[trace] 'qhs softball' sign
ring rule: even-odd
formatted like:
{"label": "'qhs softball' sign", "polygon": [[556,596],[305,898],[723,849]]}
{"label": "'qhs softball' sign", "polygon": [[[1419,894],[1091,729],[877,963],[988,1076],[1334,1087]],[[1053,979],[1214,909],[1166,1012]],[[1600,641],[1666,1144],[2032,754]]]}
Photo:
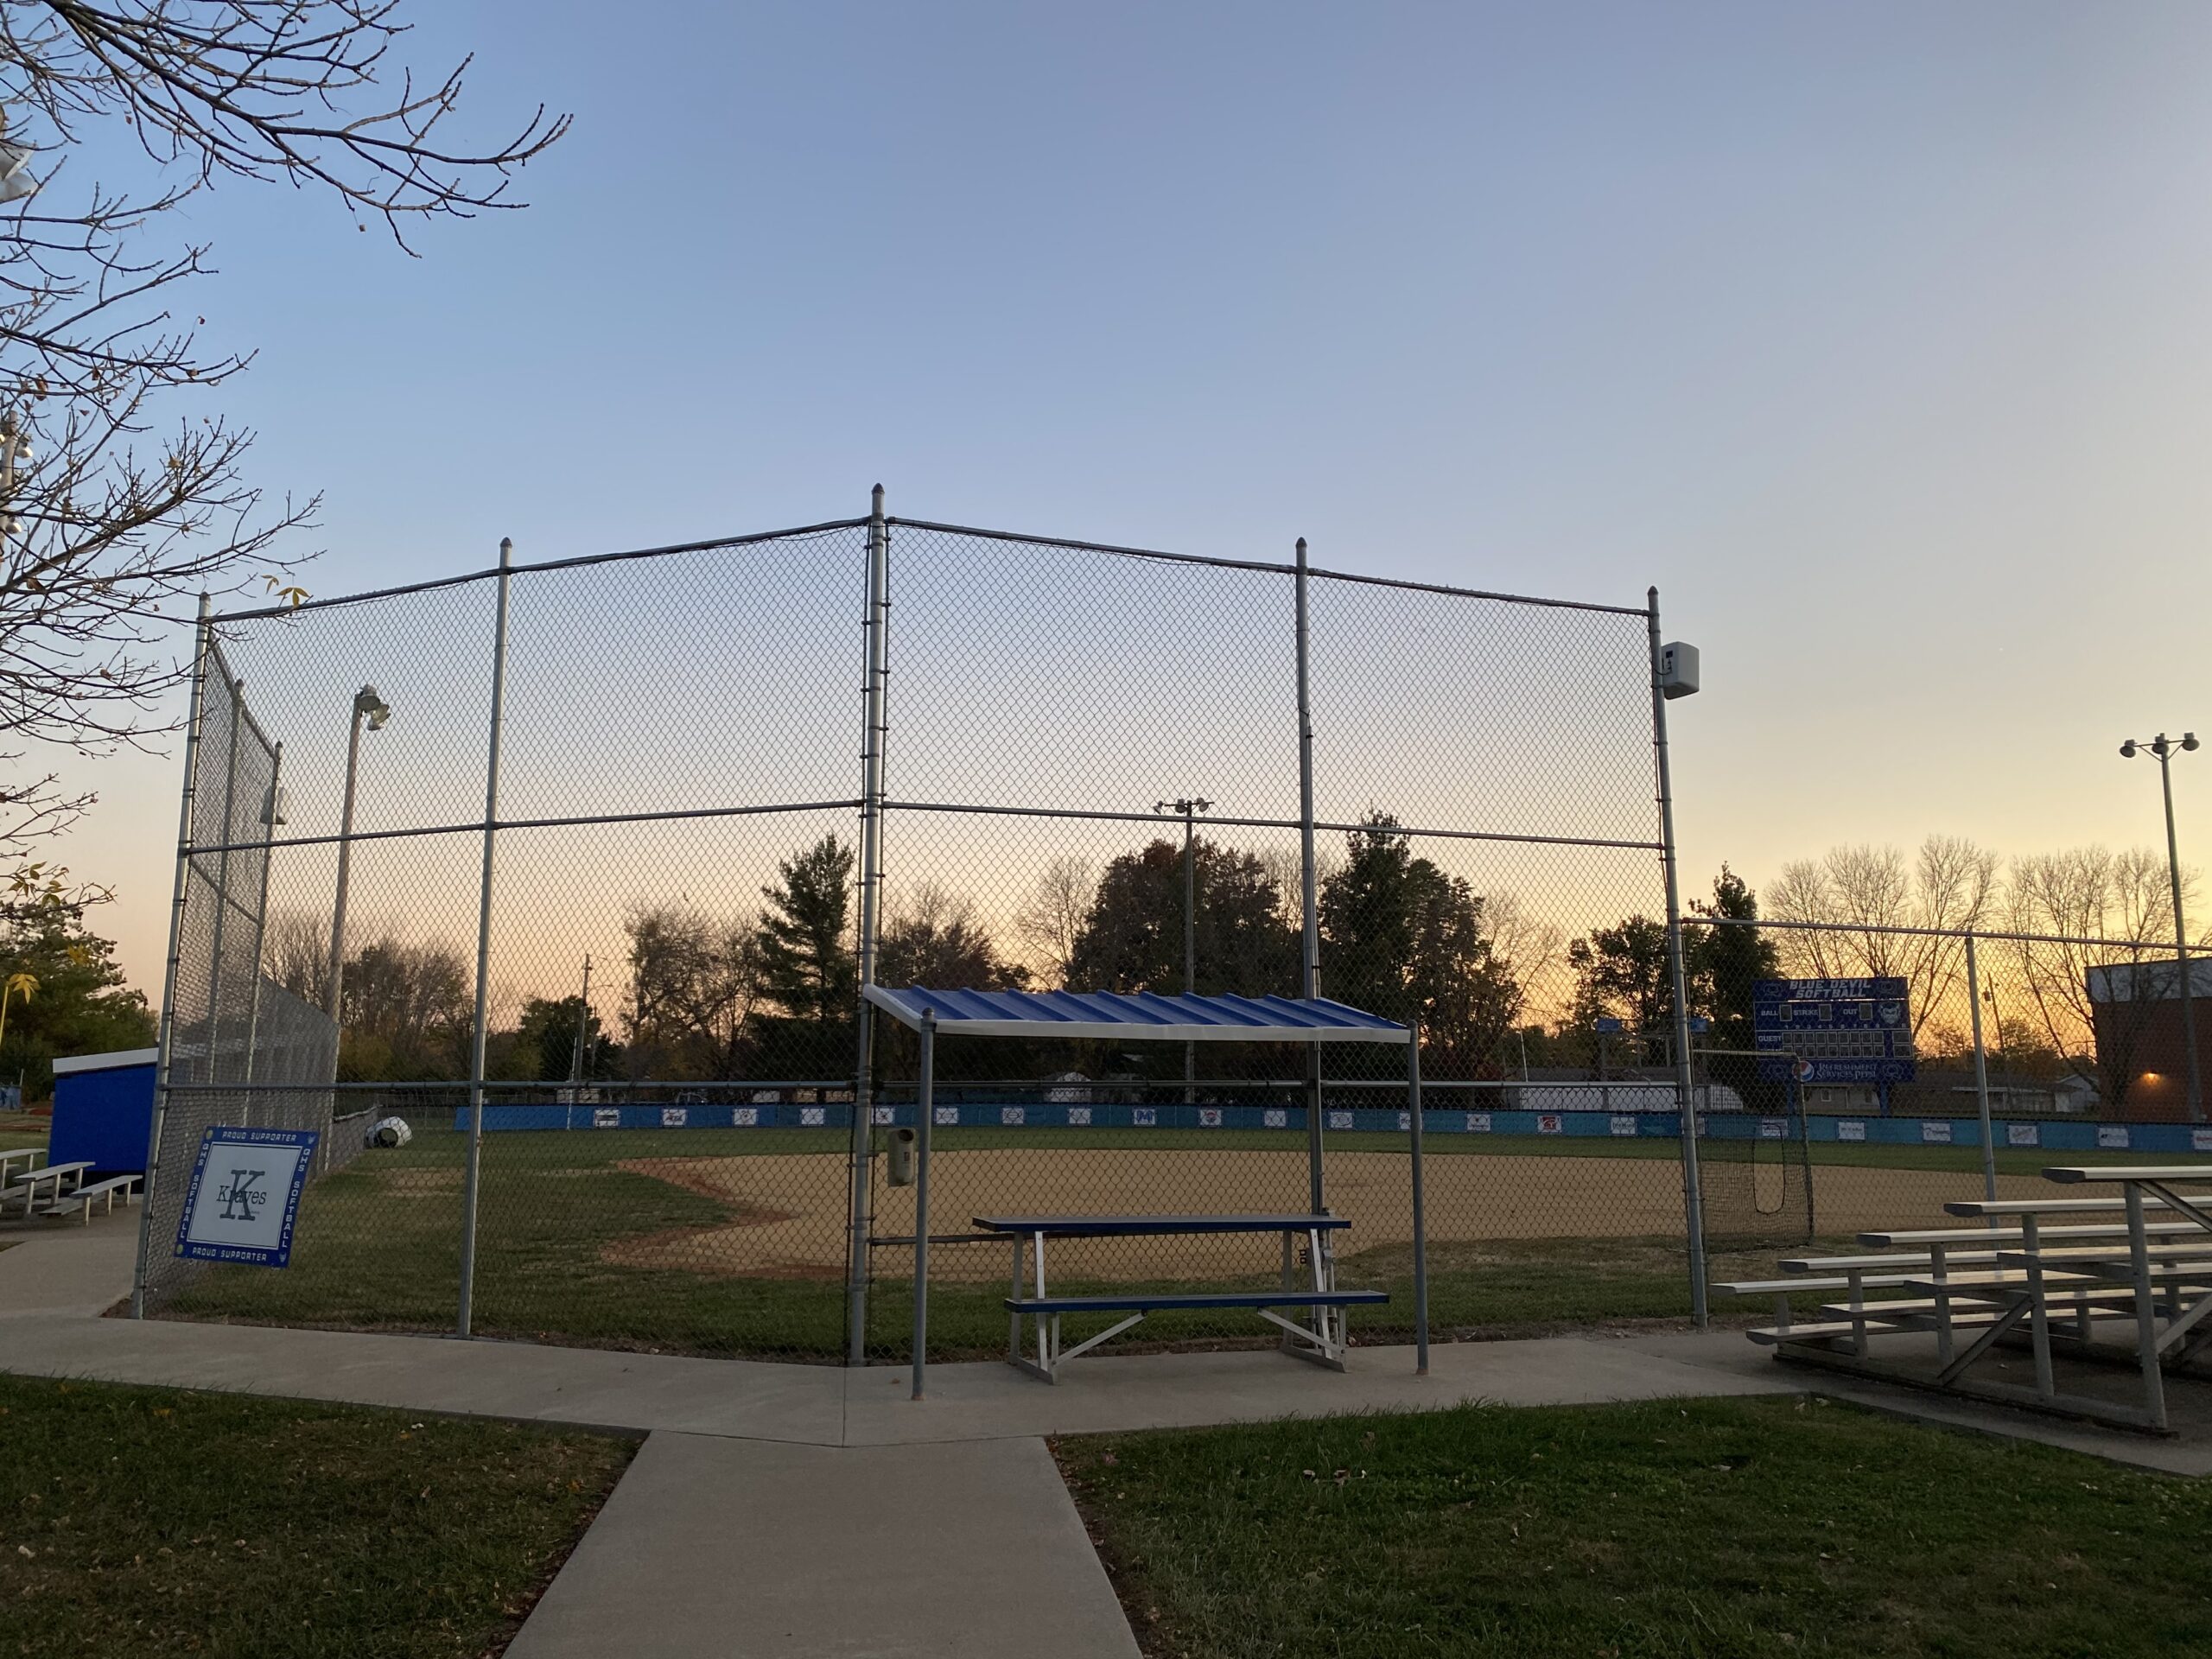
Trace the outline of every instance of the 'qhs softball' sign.
{"label": "'qhs softball' sign", "polygon": [[316,1131],[262,1129],[216,1126],[205,1129],[186,1194],[174,1255],[201,1260],[283,1268],[288,1265],[299,1199],[319,1137]]}

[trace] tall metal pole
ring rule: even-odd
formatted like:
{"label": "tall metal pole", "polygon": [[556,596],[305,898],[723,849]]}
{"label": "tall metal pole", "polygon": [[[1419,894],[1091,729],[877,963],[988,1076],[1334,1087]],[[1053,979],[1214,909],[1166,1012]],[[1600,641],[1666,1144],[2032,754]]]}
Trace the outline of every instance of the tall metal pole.
{"label": "tall metal pole", "polygon": [[1656,585],[1648,590],[1648,619],[1654,747],[1666,900],[1669,963],[1673,1002],[1674,1058],[1681,1130],[1684,1195],[1694,1325],[1701,1331],[1708,1325],[1708,1291],[1697,1143],[1697,1119],[1690,1059],[1687,987],[1664,696],[1662,677],[1659,595]]}
{"label": "tall metal pole", "polygon": [[2161,732],[2154,747],[2160,764],[2180,984],[2180,1008],[2185,1042],[2188,1117],[2192,1123],[2204,1121],[2197,1038],[2193,1016],[2191,972],[2183,910],[2170,766],[2173,747]]}
{"label": "tall metal pole", "polygon": [[[266,928],[275,830],[278,821],[284,745],[279,742],[273,746],[268,794],[259,812],[263,839],[261,878],[255,916],[256,950],[246,1026],[243,1082],[251,1087],[257,1068],[257,1029],[266,945]],[[319,1145],[319,1162],[327,1162],[327,1136]],[[251,1096],[247,1097],[247,1127],[252,1127]],[[273,1111],[270,1127],[274,1127]]]}
{"label": "tall metal pole", "polygon": [[[1313,766],[1313,731],[1310,692],[1309,569],[1306,542],[1302,537],[1296,541],[1295,590],[1296,667],[1300,800],[1301,923],[1300,996],[1310,1000],[1319,996],[1317,868]],[[1325,1214],[1323,1108],[1320,1045],[1308,1044],[1306,1090],[1309,1166],[1309,1214]]]}
{"label": "tall metal pole", "polygon": [[570,1079],[574,1089],[570,1103],[575,1104],[581,1091],[588,1030],[591,1015],[588,999],[592,965],[588,952],[584,959],[579,1011],[572,1058]]}
{"label": "tall metal pole", "polygon": [[[1194,846],[1195,798],[1186,798],[1184,802],[1185,837],[1183,854],[1184,913],[1184,988],[1186,995],[1196,995],[1196,953],[1195,925],[1196,896]],[[1184,1056],[1185,1099],[1186,1104],[1195,1102],[1195,1041],[1185,1041]]]}
{"label": "tall metal pole", "polygon": [[230,727],[222,799],[221,839],[225,849],[218,855],[215,905],[211,947],[207,1082],[218,1081],[219,1045],[222,1029],[222,1005],[225,935],[230,906],[230,844],[236,840],[235,796],[240,733],[244,721],[242,680],[232,680],[219,653],[210,652],[226,685],[230,703]]}
{"label": "tall metal pole", "polygon": [[468,1140],[465,1169],[457,1334],[466,1338],[471,1333],[480,1194],[488,1007],[488,977],[508,631],[509,599],[513,546],[511,539],[502,538],[497,592],[494,653],[487,760],[468,1106]]}
{"label": "tall metal pole", "polygon": [[[1997,1181],[1994,1159],[1993,1132],[1981,1013],[1981,1000],[1975,936],[1969,931],[1966,943],[1966,959],[1971,1009],[1971,1030],[1986,1199],[1993,1204],[1997,1200]],[[1994,1214],[1987,1221],[1993,1230],[1999,1224]]]}
{"label": "tall metal pole", "polygon": [[131,1305],[133,1318],[144,1318],[151,1222],[159,1190],[160,1154],[168,1109],[176,1036],[176,1011],[181,939],[192,847],[196,773],[210,637],[211,598],[203,592],[199,600],[183,759],[183,773],[171,917],[158,1034],[156,1099],[148,1145],[144,1190],[133,1277]]}
{"label": "tall metal pole", "polygon": [[1410,1131],[1411,1185],[1417,1376],[1427,1376],[1429,1368],[1428,1288],[1426,1249],[1423,1157],[1423,1114],[1420,1062],[1421,1028],[1417,1023],[1410,1026],[1408,1044],[1408,1121]]}
{"label": "tall metal pole", "polygon": [[865,988],[874,982],[880,902],[888,597],[888,534],[883,486],[874,486],[867,533],[863,767],[859,856],[861,880],[857,962],[861,992],[856,1011],[857,1052],[849,1153],[848,1318],[848,1363],[857,1366],[866,1362],[868,1241],[872,1230],[872,1056],[873,1006],[865,997]]}
{"label": "tall metal pole", "polygon": [[934,1109],[934,1048],[938,1023],[934,1011],[925,1011],[919,1033],[920,1066],[917,1127],[916,1203],[912,1352],[912,1400],[924,1399],[927,1324],[927,1297],[930,1220],[930,1146]]}
{"label": "tall metal pole", "polygon": [[358,767],[363,715],[357,699],[349,710],[349,740],[343,798],[326,1010],[334,1023],[342,1023],[342,988],[346,941],[346,927],[349,891],[351,844],[354,821]]}

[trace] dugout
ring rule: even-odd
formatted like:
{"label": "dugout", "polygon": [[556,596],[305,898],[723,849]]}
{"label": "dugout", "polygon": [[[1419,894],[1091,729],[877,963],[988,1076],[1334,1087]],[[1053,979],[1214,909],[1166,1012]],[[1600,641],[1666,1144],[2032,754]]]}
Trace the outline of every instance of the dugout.
{"label": "dugout", "polygon": [[[866,1001],[918,1035],[920,1053],[916,1132],[912,1357],[913,1399],[923,1398],[927,1328],[930,1137],[934,1120],[935,1046],[940,1038],[1091,1039],[1125,1042],[1403,1046],[1407,1054],[1407,1096],[1417,1371],[1427,1370],[1427,1272],[1422,1176],[1422,1122],[1418,1029],[1327,999],[1058,991],[1042,993],[889,988],[870,982],[862,988]],[[1304,1335],[1341,1370],[1342,1327],[1332,1345],[1325,1322],[1332,1305],[1339,1319],[1348,1300],[1373,1300],[1355,1292],[1335,1295],[1332,1287],[1277,1301],[1266,1293],[1226,1292],[1213,1305],[1250,1306],[1291,1338]],[[1306,1103],[1307,1155],[1312,1218],[1328,1216],[1324,1180],[1324,1116],[1317,1096]],[[1119,1298],[1132,1317],[1058,1357],[1068,1358],[1135,1322],[1160,1298]],[[1312,1309],[1318,1325],[1306,1332],[1264,1308],[1302,1305]],[[1109,1219],[1183,1221],[1193,1233],[1234,1217]],[[1050,1382],[1056,1365],[1049,1354],[1042,1369],[1008,1357]],[[1116,1298],[1079,1298],[1101,1312]]]}
{"label": "dugout", "polygon": [[158,1049],[149,1048],[55,1058],[53,1064],[54,1078],[48,1162],[89,1162],[97,1177],[144,1173],[153,1116]]}

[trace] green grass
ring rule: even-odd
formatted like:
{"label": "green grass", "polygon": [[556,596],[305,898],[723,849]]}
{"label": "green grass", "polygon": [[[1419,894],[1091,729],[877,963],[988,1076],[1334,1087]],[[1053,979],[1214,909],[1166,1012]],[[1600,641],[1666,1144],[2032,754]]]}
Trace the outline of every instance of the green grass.
{"label": "green grass", "polygon": [[1423,1655],[1631,1659],[1944,1656],[1946,1659],[2125,1659],[2212,1651],[2212,1484],[2152,1477],[2046,1447],[1944,1432],[1824,1403],[1775,1399],[1541,1409],[1481,1408],[1063,1440],[1056,1451],[1148,1655],[1205,1659],[1389,1659]]}
{"label": "green grass", "polygon": [[281,1655],[304,1659],[474,1659],[504,1644],[603,1501],[632,1453],[632,1443],[598,1434],[255,1398],[0,1377],[0,1650],[43,1654]]}

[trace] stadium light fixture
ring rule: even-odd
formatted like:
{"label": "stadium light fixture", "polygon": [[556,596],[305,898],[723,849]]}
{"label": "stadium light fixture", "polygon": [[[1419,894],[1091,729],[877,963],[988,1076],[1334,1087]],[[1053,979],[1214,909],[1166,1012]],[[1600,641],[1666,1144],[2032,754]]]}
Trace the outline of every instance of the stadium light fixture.
{"label": "stadium light fixture", "polygon": [[2192,975],[2184,918],[2171,779],[2171,760],[2177,752],[2194,752],[2201,746],[2194,732],[2184,732],[2178,740],[2171,740],[2162,731],[2146,744],[2130,738],[2120,747],[2122,757],[2131,759],[2146,750],[2158,760],[2162,784],[2176,939],[2180,1010],[2184,1038],[2188,1116],[2191,1122],[2204,1122],[2198,1046],[2193,1015]]}

